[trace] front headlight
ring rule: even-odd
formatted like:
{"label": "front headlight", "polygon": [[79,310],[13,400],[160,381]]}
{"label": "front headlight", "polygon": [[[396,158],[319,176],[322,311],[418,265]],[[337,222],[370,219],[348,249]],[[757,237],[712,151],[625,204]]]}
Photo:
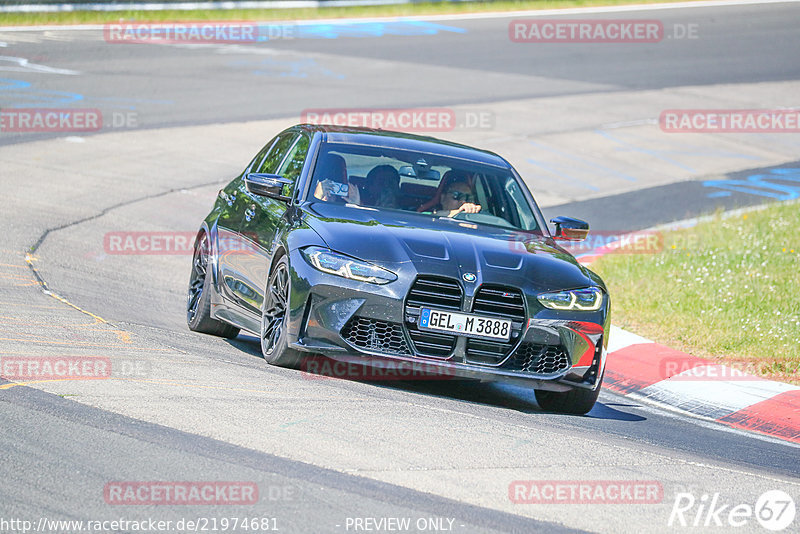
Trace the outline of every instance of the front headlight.
{"label": "front headlight", "polygon": [[385,284],[398,279],[395,274],[387,270],[363,261],[352,258],[325,248],[312,246],[302,249],[302,254],[312,266],[322,272],[339,276],[349,279],[377,284]]}
{"label": "front headlight", "polygon": [[603,297],[603,292],[597,288],[584,288],[586,289],[568,290],[541,294],[537,297],[540,303],[549,309],[560,310],[595,311],[602,307]]}

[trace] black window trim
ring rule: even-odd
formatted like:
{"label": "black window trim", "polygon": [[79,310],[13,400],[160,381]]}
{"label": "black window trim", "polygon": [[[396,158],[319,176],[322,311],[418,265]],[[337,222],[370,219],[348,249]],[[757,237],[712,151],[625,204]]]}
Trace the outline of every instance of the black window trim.
{"label": "black window trim", "polygon": [[[295,138],[290,146],[287,150],[286,154],[277,167],[277,170],[280,170],[284,165],[295,147],[303,136],[305,134],[302,132],[295,132]],[[308,154],[308,150],[306,153],[306,159]],[[310,147],[310,138],[309,140],[309,149]],[[305,160],[304,165],[305,167]]]}

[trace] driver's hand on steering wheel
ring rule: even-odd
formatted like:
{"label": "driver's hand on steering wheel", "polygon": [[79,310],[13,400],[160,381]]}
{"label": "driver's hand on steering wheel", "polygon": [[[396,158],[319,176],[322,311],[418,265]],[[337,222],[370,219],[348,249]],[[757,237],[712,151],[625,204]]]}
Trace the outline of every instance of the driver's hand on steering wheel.
{"label": "driver's hand on steering wheel", "polygon": [[478,213],[481,209],[481,205],[467,202],[466,202],[457,209],[450,211],[449,216],[451,218],[456,216],[457,214],[462,212],[467,213]]}

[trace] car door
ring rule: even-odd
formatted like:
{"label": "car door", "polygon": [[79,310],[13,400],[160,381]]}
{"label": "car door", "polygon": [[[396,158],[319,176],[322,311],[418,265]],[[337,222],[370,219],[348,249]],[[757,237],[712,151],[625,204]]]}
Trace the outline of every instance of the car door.
{"label": "car door", "polygon": [[[282,201],[258,195],[245,191],[248,204],[239,228],[239,237],[247,247],[247,253],[240,255],[242,281],[238,296],[249,311],[260,314],[276,235],[287,222],[284,216],[287,210],[287,204]],[[256,172],[280,175],[295,182],[301,173],[310,144],[310,138],[304,133],[294,133],[287,139],[281,139]],[[292,196],[294,184],[285,186],[284,195]]]}
{"label": "car door", "polygon": [[222,202],[222,210],[217,220],[217,239],[215,244],[217,256],[220,292],[227,298],[239,301],[235,288],[238,286],[241,276],[240,254],[236,252],[242,249],[238,231],[245,211],[250,205],[243,177],[254,168],[259,168],[273,147],[279,140],[280,135],[274,138],[264,146],[248,165],[244,172],[219,191],[218,195]]}

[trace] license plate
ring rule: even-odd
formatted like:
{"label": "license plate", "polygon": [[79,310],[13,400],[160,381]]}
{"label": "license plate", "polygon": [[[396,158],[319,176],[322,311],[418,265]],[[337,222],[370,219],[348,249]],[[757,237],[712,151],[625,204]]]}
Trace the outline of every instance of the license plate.
{"label": "license plate", "polygon": [[511,332],[511,321],[506,319],[489,318],[470,314],[466,314],[422,308],[420,314],[419,327],[423,329],[442,331],[454,334],[467,336],[486,337],[496,339],[509,340]]}

